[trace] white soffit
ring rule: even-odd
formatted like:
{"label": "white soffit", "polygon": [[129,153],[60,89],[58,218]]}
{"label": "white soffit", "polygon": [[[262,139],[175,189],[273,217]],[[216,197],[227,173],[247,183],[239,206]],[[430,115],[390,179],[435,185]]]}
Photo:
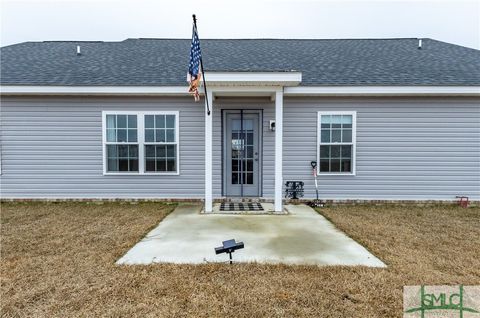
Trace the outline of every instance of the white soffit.
{"label": "white soffit", "polygon": [[302,73],[296,71],[274,72],[210,72],[206,71],[204,76],[208,87],[208,85],[217,86],[296,86],[300,84],[302,80]]}

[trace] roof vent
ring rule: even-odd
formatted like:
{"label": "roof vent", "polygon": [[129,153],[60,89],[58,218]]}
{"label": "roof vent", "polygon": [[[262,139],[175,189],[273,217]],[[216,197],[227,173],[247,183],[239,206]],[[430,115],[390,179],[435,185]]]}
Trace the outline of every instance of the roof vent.
{"label": "roof vent", "polygon": [[76,52],[77,56],[81,55],[81,50],[80,45],[77,45],[77,54]]}
{"label": "roof vent", "polygon": [[418,49],[422,49],[422,39],[418,39]]}

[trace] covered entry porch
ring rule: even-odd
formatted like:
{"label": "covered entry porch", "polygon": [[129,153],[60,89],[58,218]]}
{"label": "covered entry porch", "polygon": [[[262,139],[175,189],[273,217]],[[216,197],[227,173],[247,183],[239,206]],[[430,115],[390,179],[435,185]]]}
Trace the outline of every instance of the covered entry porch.
{"label": "covered entry porch", "polygon": [[283,212],[282,200],[283,196],[282,146],[283,142],[283,97],[284,87],[298,85],[301,81],[301,73],[290,71],[288,72],[268,72],[256,73],[248,72],[234,73],[206,72],[208,108],[205,104],[205,212],[213,212],[213,199],[222,198],[261,197],[274,199],[274,212]]}

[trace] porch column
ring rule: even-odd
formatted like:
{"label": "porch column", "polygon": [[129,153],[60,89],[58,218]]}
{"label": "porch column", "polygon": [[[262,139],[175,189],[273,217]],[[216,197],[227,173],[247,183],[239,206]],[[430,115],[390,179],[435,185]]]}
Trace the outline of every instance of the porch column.
{"label": "porch column", "polygon": [[213,208],[212,183],[212,128],[213,106],[213,95],[211,91],[207,91],[207,95],[210,106],[211,113],[208,116],[207,112],[207,108],[205,104],[205,207],[204,205],[205,212],[212,212]]}
{"label": "porch column", "polygon": [[283,184],[283,158],[282,154],[283,148],[283,88],[280,90],[276,91],[275,96],[275,191],[274,204],[276,212],[282,212],[283,208],[282,204]]}

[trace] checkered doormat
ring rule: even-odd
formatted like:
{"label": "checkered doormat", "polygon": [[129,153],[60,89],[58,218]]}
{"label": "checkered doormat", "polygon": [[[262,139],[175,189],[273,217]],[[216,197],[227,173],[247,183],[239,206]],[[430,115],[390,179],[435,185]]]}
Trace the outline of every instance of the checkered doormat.
{"label": "checkered doormat", "polygon": [[222,203],[221,202],[220,211],[262,211],[264,210],[261,204],[259,203],[224,203],[226,202]]}

